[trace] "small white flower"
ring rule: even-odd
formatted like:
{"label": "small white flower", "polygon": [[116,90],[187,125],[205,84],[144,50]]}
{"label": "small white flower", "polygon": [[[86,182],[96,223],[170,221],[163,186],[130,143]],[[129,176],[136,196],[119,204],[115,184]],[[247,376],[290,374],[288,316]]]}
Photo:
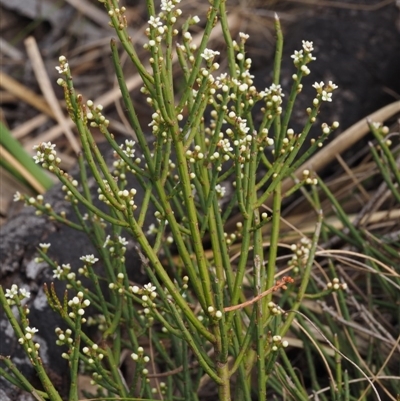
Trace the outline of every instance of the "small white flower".
{"label": "small white flower", "polygon": [[246,122],[247,124],[247,120],[243,119],[245,120],[242,120],[239,124],[239,129],[243,134],[247,134],[250,129],[251,128],[247,127]]}
{"label": "small white flower", "polygon": [[29,299],[31,294],[30,293],[30,292],[23,288],[22,287],[19,291],[23,298],[25,298]]}
{"label": "small white flower", "polygon": [[69,67],[68,63],[65,63],[60,66],[57,66],[55,67],[59,74],[63,74],[67,72]]}
{"label": "small white flower", "polygon": [[295,65],[299,63],[303,60],[303,50],[298,50],[300,51],[295,50],[293,55],[290,57],[294,59],[294,63]]}
{"label": "small white flower", "polygon": [[103,249],[104,248],[109,244],[110,240],[110,235],[107,235],[107,236],[103,245]]}
{"label": "small white flower", "polygon": [[217,184],[215,187],[215,190],[218,195],[219,198],[223,198],[226,192],[226,188],[225,187],[220,185],[221,184]]}
{"label": "small white flower", "polygon": [[16,191],[13,197],[13,201],[16,202],[20,201],[24,198],[21,195],[21,193],[17,191],[17,193]]}
{"label": "small white flower", "polygon": [[228,78],[228,74],[226,73],[221,73],[216,79],[216,81],[221,82],[225,82]]}
{"label": "small white flower", "polygon": [[271,86],[270,87],[265,89],[265,96],[267,96],[271,97],[271,100],[275,95],[274,101],[279,104],[282,103],[282,99],[280,98],[284,97],[284,94],[282,93],[282,89],[281,85],[271,84]]}
{"label": "small white flower", "polygon": [[44,251],[48,250],[51,245],[50,243],[39,243],[39,247]]}
{"label": "small white flower", "polygon": [[37,155],[33,156],[33,158],[36,164],[43,163],[44,163],[45,159],[44,161],[44,154],[40,152],[37,152]]}
{"label": "small white flower", "polygon": [[144,288],[147,292],[151,293],[155,291],[156,291],[156,287],[152,285],[154,284],[150,283],[149,283],[145,285],[144,284]]}
{"label": "small white flower", "polygon": [[146,232],[147,235],[152,235],[156,233],[157,233],[157,228],[156,230],[155,224],[151,223],[153,224],[150,224],[148,230]]}
{"label": "small white flower", "polygon": [[62,272],[63,274],[63,269],[59,266],[57,266],[57,268],[53,270],[53,278],[55,278],[60,279],[61,277]]}
{"label": "small white flower", "polygon": [[38,145],[34,145],[33,148],[35,150],[39,149],[39,148],[43,150],[55,150],[56,145],[51,143],[52,142],[43,142]]}
{"label": "small white flower", "polygon": [[127,244],[129,243],[126,239],[126,238],[119,236],[118,239],[119,243],[123,246],[129,245]]}
{"label": "small white flower", "polygon": [[307,41],[303,40],[302,43],[303,48],[305,52],[310,53],[314,50],[313,43],[312,41]]}
{"label": "small white flower", "polygon": [[[161,0],[161,10],[164,11],[171,12],[175,6],[171,0]],[[178,3],[177,0],[176,3]]]}
{"label": "small white flower", "polygon": [[32,327],[32,328],[28,326],[28,328],[27,326],[25,330],[26,332],[27,333],[34,334],[38,332],[38,331],[39,330],[34,327]]}
{"label": "small white flower", "polygon": [[125,147],[122,143],[120,146],[121,149],[126,156],[132,158],[135,156],[135,152],[134,145],[135,147],[135,142],[131,140],[126,140],[125,143]]}
{"label": "small white flower", "polygon": [[226,139],[221,139],[218,143],[218,147],[222,148],[224,152],[229,152],[233,151],[233,149],[229,140],[230,139],[224,138]]}
{"label": "small white flower", "polygon": [[14,296],[18,295],[18,286],[15,284],[14,283],[11,287],[11,289],[6,289],[5,297],[8,298],[13,299],[14,297]]}
{"label": "small white flower", "polygon": [[92,254],[91,255],[87,255],[80,257],[80,261],[81,260],[87,263],[92,264],[96,263],[99,259],[97,258]]}
{"label": "small white flower", "polygon": [[53,161],[54,160],[56,156],[55,145],[50,142],[43,142],[39,145],[36,145],[32,148],[37,151],[36,155],[33,158],[36,164],[43,163],[44,163],[46,158],[50,156],[52,156]]}
{"label": "small white flower", "polygon": [[327,86],[328,90],[329,88],[331,92],[332,91],[338,88],[338,86],[331,81],[329,81]]}
{"label": "small white flower", "polygon": [[322,101],[324,101],[331,102],[332,100],[332,93],[329,93],[324,90],[322,92],[322,99],[321,97]]}
{"label": "small white flower", "polygon": [[316,89],[317,93],[320,93],[324,87],[325,85],[323,81],[319,82],[321,83],[315,82],[312,86]]}
{"label": "small white flower", "polygon": [[152,27],[156,28],[160,26],[162,26],[162,22],[160,21],[160,17],[156,17],[156,18],[152,16],[150,16],[150,18],[148,22]]}
{"label": "small white flower", "polygon": [[202,56],[205,60],[209,60],[214,58],[215,56],[220,54],[220,52],[211,50],[206,48],[202,54],[201,52],[201,58]]}

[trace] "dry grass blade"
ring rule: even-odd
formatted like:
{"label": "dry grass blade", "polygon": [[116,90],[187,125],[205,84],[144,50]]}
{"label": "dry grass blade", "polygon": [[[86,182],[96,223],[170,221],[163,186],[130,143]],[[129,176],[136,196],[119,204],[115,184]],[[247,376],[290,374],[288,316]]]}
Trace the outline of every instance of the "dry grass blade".
{"label": "dry grass blade", "polygon": [[[349,260],[354,262],[354,258],[359,258],[368,260],[373,262],[379,266],[388,273],[388,275],[395,277],[400,278],[400,273],[396,272],[395,268],[388,266],[382,262],[375,258],[371,256],[352,251],[340,249],[330,249],[328,250],[321,250],[316,252],[316,255],[319,256],[330,257],[338,259],[346,255],[350,256]],[[379,273],[367,264],[363,264],[366,270],[370,271],[372,273]],[[392,281],[391,284],[400,290],[400,286]]]}
{"label": "dry grass blade", "polygon": [[15,61],[21,61],[25,58],[24,57],[23,53],[18,49],[2,38],[0,38],[0,50],[2,54],[6,55],[10,58]]}
{"label": "dry grass blade", "polygon": [[[400,101],[397,101],[382,108],[356,123],[323,148],[308,161],[298,168],[294,175],[299,179],[302,177],[302,174],[305,169],[309,169],[318,173],[330,163],[339,155],[352,146],[365,136],[370,131],[367,120],[382,122],[400,112]],[[289,190],[294,184],[292,179],[286,179],[282,185],[282,191],[285,192]],[[270,206],[268,202],[266,203]]]}
{"label": "dry grass blade", "polygon": [[55,119],[55,115],[45,100],[40,96],[15,80],[8,75],[1,71],[0,72],[0,86],[15,96],[19,99],[25,102],[54,119]]}
{"label": "dry grass blade", "polygon": [[80,151],[80,146],[71,129],[70,120],[65,117],[62,111],[58,100],[55,95],[38,47],[36,41],[33,37],[28,37],[25,41],[26,48],[32,64],[35,75],[41,89],[57,120],[69,141],[72,148],[77,155]]}
{"label": "dry grass blade", "polygon": [[108,29],[109,27],[109,18],[105,12],[101,9],[96,7],[92,4],[85,0],[66,0],[67,4],[68,3],[89,19],[95,22],[99,25]]}
{"label": "dry grass blade", "polygon": [[36,191],[41,194],[45,192],[45,188],[38,182],[34,175],[33,175],[18,162],[4,147],[0,145],[0,157],[8,163],[23,176]]}
{"label": "dry grass blade", "polygon": [[[400,344],[400,334],[397,339],[396,343],[393,347],[391,351],[388,355],[385,361],[377,373],[372,380],[373,382],[382,378],[380,375],[391,358],[395,350],[398,349],[398,348]],[[364,391],[362,395],[361,393],[360,399],[365,396],[369,389],[369,387],[367,387]],[[390,399],[394,400],[396,399],[389,394],[388,395],[392,398]],[[396,378],[399,379],[399,377]]]}
{"label": "dry grass blade", "polygon": [[[333,350],[357,369],[368,382],[371,386],[372,389],[376,396],[377,400],[381,401],[381,399],[379,394],[373,382],[372,381],[359,366],[350,359],[334,346],[334,345],[320,330],[307,316],[302,313],[298,311],[292,311],[301,316],[318,332],[320,336],[322,336],[327,343]],[[301,325],[295,321],[293,322],[296,322],[301,328]]]}
{"label": "dry grass blade", "polygon": [[19,125],[14,129],[12,130],[12,134],[15,139],[20,139],[28,135],[37,128],[44,124],[48,121],[48,117],[47,116],[43,114],[39,114],[33,118]]}

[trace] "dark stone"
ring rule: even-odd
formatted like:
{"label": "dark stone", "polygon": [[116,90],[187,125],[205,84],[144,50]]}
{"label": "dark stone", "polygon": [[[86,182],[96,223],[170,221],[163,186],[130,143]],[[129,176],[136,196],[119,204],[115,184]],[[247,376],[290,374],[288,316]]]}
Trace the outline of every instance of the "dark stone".
{"label": "dark stone", "polygon": [[[315,96],[315,90],[311,85],[316,82],[332,80],[339,87],[333,94],[333,103],[323,103],[317,122],[311,132],[311,136],[320,136],[320,124],[324,122],[330,124],[337,119],[341,125],[332,138],[373,112],[386,105],[400,98],[400,8],[394,2],[373,11],[365,10],[366,2],[351,1],[353,9],[344,8],[348,2],[343,1],[344,6],[337,5],[337,8],[325,6],[318,7],[314,5],[299,11],[295,22],[282,21],[284,32],[284,46],[282,62],[281,81],[287,93],[293,83],[291,77],[295,70],[291,57],[294,51],[302,49],[302,40],[313,41],[315,50],[313,54],[317,59],[308,65],[312,73],[303,79],[304,91],[299,95],[290,125],[297,132],[302,128],[307,116],[305,111]],[[271,62],[265,62],[265,57],[258,57],[253,61],[256,86],[260,88],[271,85],[272,80]],[[260,43],[257,46],[259,50],[266,44]]]}

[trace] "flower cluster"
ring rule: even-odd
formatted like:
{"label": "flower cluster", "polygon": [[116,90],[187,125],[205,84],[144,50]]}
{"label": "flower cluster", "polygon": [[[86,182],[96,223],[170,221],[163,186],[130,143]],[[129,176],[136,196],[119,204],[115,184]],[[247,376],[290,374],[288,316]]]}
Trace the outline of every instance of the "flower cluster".
{"label": "flower cluster", "polygon": [[75,273],[71,272],[71,267],[69,263],[67,264],[62,264],[60,267],[59,265],[54,269],[53,270],[53,278],[62,279],[66,278],[70,280],[74,280],[75,278]]}
{"label": "flower cluster", "polygon": [[294,253],[290,261],[289,260],[289,265],[293,267],[293,273],[299,273],[300,269],[304,268],[308,260],[310,251],[312,244],[311,240],[306,237],[302,237],[298,244],[291,244],[291,249]]}
{"label": "flower cluster", "polygon": [[81,260],[86,263],[84,264],[88,264],[92,265],[96,263],[99,259],[97,258],[92,254],[88,255],[87,255],[80,257],[80,261]]}
{"label": "flower cluster", "polygon": [[131,292],[136,295],[139,295],[141,298],[143,308],[143,312],[145,316],[149,316],[150,322],[154,319],[150,316],[151,309],[156,307],[156,303],[154,301],[157,296],[156,287],[152,283],[148,283],[141,288],[135,285],[130,287]]}
{"label": "flower cluster", "polygon": [[108,14],[111,19],[111,23],[117,28],[115,29],[121,30],[127,27],[128,26],[126,17],[125,15],[126,9],[123,5],[123,7],[117,8],[118,7],[113,8],[108,11]]}
{"label": "flower cluster", "polygon": [[134,198],[137,192],[137,189],[131,188],[130,190],[124,189],[119,190],[115,193],[111,187],[109,182],[105,178],[103,181],[103,188],[99,187],[97,190],[98,194],[99,192],[98,199],[110,206],[112,203],[115,207],[116,202],[120,204],[122,209],[126,209],[127,205],[133,210],[137,210],[137,206],[135,203]]}
{"label": "flower cluster", "polygon": [[307,75],[311,74],[309,68],[305,65],[313,61],[317,59],[312,55],[312,51],[314,50],[313,46],[313,42],[309,41],[304,41],[303,39],[302,44],[303,49],[294,52],[294,53],[291,57],[294,61],[294,65],[304,74],[302,75]]}
{"label": "flower cluster", "polygon": [[108,248],[110,252],[111,255],[118,255],[124,259],[124,255],[126,251],[126,246],[127,246],[129,242],[127,241],[125,237],[118,236],[116,240],[112,240],[110,235],[107,235],[107,236],[103,245],[103,248]]}
{"label": "flower cluster", "polygon": [[175,7],[176,5],[180,3],[181,0],[161,0],[161,10],[167,12],[167,13],[172,11]]}
{"label": "flower cluster", "polygon": [[311,174],[309,170],[308,169],[304,169],[302,173],[303,177],[303,180],[306,184],[311,185],[317,185],[318,183],[318,179],[314,177],[313,179],[310,175]]}
{"label": "flower cluster", "polygon": [[347,283],[341,283],[339,279],[338,278],[334,278],[332,281],[332,282],[327,283],[327,289],[329,289],[333,291],[337,291],[341,290],[345,291],[348,287],[347,288]]}
{"label": "flower cluster", "polygon": [[[145,302],[147,302],[149,297],[149,295],[151,299],[155,299],[157,297],[156,288],[152,283],[148,283],[141,288],[135,285],[130,288],[133,294],[143,295],[141,299]],[[143,296],[145,297],[143,300]]]}
{"label": "flower cluster", "polygon": [[31,357],[38,357],[39,353],[40,345],[39,343],[33,341],[33,336],[39,331],[38,329],[34,327],[26,326],[24,329],[24,336],[18,339],[19,344],[23,345],[26,351],[29,355]]}
{"label": "flower cluster", "polygon": [[137,209],[137,205],[135,203],[134,198],[137,192],[137,190],[133,188],[132,188],[129,190],[125,189],[118,192],[118,195],[122,202],[126,203],[133,209],[131,210],[135,210]]}
{"label": "flower cluster", "polygon": [[10,289],[6,289],[5,296],[7,298],[7,302],[9,305],[20,304],[21,301],[25,299],[29,299],[31,295],[29,291],[24,288],[20,288],[15,284],[13,284]]}
{"label": "flower cluster", "polygon": [[284,348],[288,347],[289,344],[287,340],[282,340],[282,337],[278,335],[274,335],[272,338],[272,348],[271,346],[272,351],[277,351],[280,347]]}
{"label": "flower cluster", "polygon": [[[51,204],[47,202],[45,204],[43,195],[40,194],[35,197],[31,196],[23,195],[18,191],[14,194],[13,201],[15,202],[24,201],[25,206],[32,206],[36,209],[35,214],[38,215],[47,214],[51,216],[50,219],[52,219],[53,208],[52,208]],[[61,217],[65,218],[65,212],[60,212]]]}
{"label": "flower cluster", "polygon": [[42,142],[42,143],[33,147],[34,150],[36,150],[36,154],[33,158],[36,164],[41,164],[42,168],[48,169],[51,171],[53,170],[55,165],[60,165],[61,159],[57,157],[57,153],[55,149],[55,145],[50,142]]}
{"label": "flower cluster", "polygon": [[219,320],[221,319],[223,315],[222,311],[218,310],[214,310],[216,309],[212,306],[209,306],[207,309],[209,316],[215,320]]}
{"label": "flower cluster", "polygon": [[64,57],[63,55],[59,57],[59,61],[60,65],[55,67],[59,74],[63,74],[65,75],[69,73],[69,65],[65,56]]}
{"label": "flower cluster", "polygon": [[[149,38],[148,43],[145,43],[143,47],[153,52],[154,55],[159,52],[158,46],[162,41],[165,35],[169,28],[173,26],[178,18],[183,12],[179,9],[174,7],[181,2],[179,0],[161,0],[161,12],[156,16],[150,16],[148,22],[149,26],[146,30],[146,34]],[[196,23],[199,21],[198,17],[193,17],[190,22],[190,24]],[[173,35],[177,35],[179,30],[173,29],[172,32]],[[150,63],[154,63],[155,60],[152,56],[150,59]]]}
{"label": "flower cluster", "polygon": [[[90,301],[87,299],[83,299],[84,295],[82,291],[78,292],[76,296],[74,297],[69,301],[68,300],[68,305],[71,309],[71,313],[70,311],[68,315],[71,319],[75,319],[78,316],[82,316],[86,313],[84,309],[90,305]],[[84,323],[86,322],[86,318],[82,318],[81,320],[83,324]]]}
{"label": "flower cluster", "polygon": [[[90,364],[94,364],[95,362],[99,362],[99,364],[104,357],[104,351],[100,349],[100,348],[97,344],[93,344],[90,348],[88,347],[83,347],[82,350],[83,354],[88,358],[87,362]],[[97,379],[101,379],[98,376]]]}
{"label": "flower cluster", "polygon": [[86,117],[90,122],[90,126],[93,127],[108,127],[109,123],[109,121],[102,113],[103,109],[103,105],[99,104],[95,106],[92,100],[88,100],[86,103],[87,109]]}
{"label": "flower cluster", "polygon": [[[85,277],[89,277],[89,271],[95,263],[96,263],[100,260],[92,254],[80,257],[80,260],[84,262],[83,266],[79,267],[78,272],[81,275]],[[73,281],[79,286],[81,285],[81,281],[75,279],[75,273],[70,271],[71,267],[69,264],[63,264],[62,267],[58,266],[56,270],[53,271],[55,275],[61,276],[61,277],[65,276],[65,277],[69,282]]]}
{"label": "flower cluster", "polygon": [[331,102],[332,100],[332,92],[339,87],[331,81],[329,81],[326,85],[322,80],[320,83],[316,82],[312,85],[316,90],[317,94],[317,97],[313,102],[315,106],[319,100],[327,102]]}
{"label": "flower cluster", "polygon": [[[139,365],[144,366],[145,363],[149,363],[150,361],[150,357],[144,354],[144,348],[140,346],[139,345],[136,352],[131,353],[130,357],[131,355],[132,360],[139,364]],[[144,368],[143,368],[141,372],[145,377],[149,372],[148,369]]]}
{"label": "flower cluster", "polygon": [[120,147],[124,154],[128,157],[133,158],[135,155],[135,141],[131,140],[125,140],[125,144],[121,144]]}
{"label": "flower cluster", "polygon": [[56,335],[57,337],[56,344],[60,346],[63,345],[71,345],[73,342],[72,334],[72,330],[70,329],[66,329],[65,331],[58,327],[55,330]]}
{"label": "flower cluster", "polygon": [[238,238],[237,234],[235,233],[231,233],[229,234],[225,232],[224,235],[227,246],[229,246],[233,244]]}
{"label": "flower cluster", "polygon": [[215,51],[206,48],[202,54],[201,52],[201,57],[207,61],[208,61],[212,62],[215,57],[216,56],[220,54],[220,52],[219,51]]}
{"label": "flower cluster", "polygon": [[268,303],[268,307],[272,314],[276,316],[281,315],[284,313],[284,312],[280,306],[271,301],[271,302]]}

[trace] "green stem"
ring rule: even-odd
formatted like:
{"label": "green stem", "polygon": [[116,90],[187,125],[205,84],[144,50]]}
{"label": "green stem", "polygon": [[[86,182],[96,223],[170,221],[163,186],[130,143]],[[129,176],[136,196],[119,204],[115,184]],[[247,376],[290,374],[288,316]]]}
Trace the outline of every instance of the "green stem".
{"label": "green stem", "polygon": [[175,285],[162,265],[158,257],[154,252],[141,228],[130,212],[128,215],[128,222],[133,234],[143,250],[144,255],[146,255],[152,265],[171,295],[182,310],[187,318],[205,338],[211,342],[215,342],[215,337],[208,331],[205,328],[197,318]]}
{"label": "green stem", "polygon": [[[281,183],[279,183],[276,188],[274,192],[273,198],[272,221],[272,226],[271,230],[270,243],[268,253],[268,260],[265,286],[262,290],[264,291],[268,289],[273,287],[275,278],[276,266],[276,261],[278,249],[279,236],[280,230],[281,208],[282,204],[281,187]],[[264,310],[267,310],[267,304],[271,301],[272,297],[272,292],[263,298],[263,306]]]}
{"label": "green stem", "polygon": [[69,401],[78,401],[79,398],[78,393],[78,378],[80,347],[81,339],[80,335],[81,331],[81,316],[76,313],[75,328],[75,340],[73,346],[71,347],[72,351],[70,357],[69,363],[70,371],[70,375],[71,381],[69,395]]}
{"label": "green stem", "polygon": [[321,231],[322,221],[323,218],[322,211],[318,211],[318,219],[312,241],[312,244],[305,269],[303,273],[302,279],[298,293],[295,301],[291,309],[288,313],[288,315],[284,324],[280,330],[280,334],[282,337],[286,334],[290,327],[295,316],[296,311],[300,308],[308,285],[314,260],[315,254],[317,248],[319,236]]}
{"label": "green stem", "polygon": [[212,295],[212,289],[210,277],[207,266],[198,223],[196,208],[193,197],[187,163],[182,142],[177,138],[178,132],[173,137],[174,144],[176,152],[179,174],[182,184],[182,188],[184,203],[186,208],[189,226],[191,234],[191,239],[194,249],[202,286],[203,294],[206,304],[205,311],[210,306],[214,306],[214,301]]}
{"label": "green stem", "polygon": [[150,172],[150,174],[154,175],[154,169],[153,162],[147,142],[139,121],[130,96],[123,73],[122,68],[119,57],[116,43],[113,39],[110,43],[112,54],[112,58],[118,82],[121,92],[125,107],[126,107],[129,121],[134,131],[139,142],[140,148],[143,153]]}

